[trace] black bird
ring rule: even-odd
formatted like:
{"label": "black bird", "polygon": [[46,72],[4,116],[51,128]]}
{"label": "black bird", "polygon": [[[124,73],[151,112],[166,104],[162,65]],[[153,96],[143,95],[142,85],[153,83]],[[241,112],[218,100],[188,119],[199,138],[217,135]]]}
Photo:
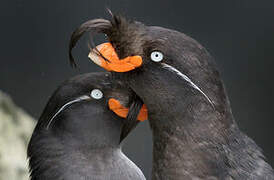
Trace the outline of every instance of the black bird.
{"label": "black bird", "polygon": [[[118,100],[126,107],[131,104],[138,110],[139,106],[135,104],[132,92],[125,88],[111,77],[110,73],[90,73],[77,76],[66,81],[55,91],[45,108],[39,120],[29,143],[28,150],[29,164],[31,175],[31,180],[114,180],[145,180],[144,176],[139,168],[122,153],[120,143],[120,135],[124,120],[109,110],[108,106],[110,99],[114,99]],[[130,108],[129,116],[136,119],[136,109]]]}
{"label": "black bird", "polygon": [[[155,26],[146,26],[139,22],[128,20],[120,16],[114,15],[110,21],[102,19],[91,20],[83,24],[72,34],[70,51],[84,32],[91,31],[106,34],[109,42],[94,48],[91,52],[89,57],[97,64],[109,71],[116,71],[115,75],[126,83],[141,98],[148,108],[148,117],[153,134],[153,166],[152,179],[170,180],[181,179],[230,179],[245,180],[250,179],[263,180],[270,180],[274,179],[273,169],[266,161],[260,149],[253,140],[240,131],[233,117],[229,101],[222,81],[213,59],[203,46],[193,39],[186,35],[177,31]],[[71,63],[74,60],[71,54]]]}

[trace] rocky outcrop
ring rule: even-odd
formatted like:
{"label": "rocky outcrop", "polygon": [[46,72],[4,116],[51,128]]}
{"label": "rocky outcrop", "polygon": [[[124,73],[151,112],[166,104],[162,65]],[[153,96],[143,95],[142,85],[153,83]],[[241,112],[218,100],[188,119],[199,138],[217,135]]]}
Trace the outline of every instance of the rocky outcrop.
{"label": "rocky outcrop", "polygon": [[0,180],[28,180],[28,173],[26,151],[28,142],[34,127],[35,123],[34,119],[25,112],[20,108],[15,105],[12,100],[9,96],[0,91]]}

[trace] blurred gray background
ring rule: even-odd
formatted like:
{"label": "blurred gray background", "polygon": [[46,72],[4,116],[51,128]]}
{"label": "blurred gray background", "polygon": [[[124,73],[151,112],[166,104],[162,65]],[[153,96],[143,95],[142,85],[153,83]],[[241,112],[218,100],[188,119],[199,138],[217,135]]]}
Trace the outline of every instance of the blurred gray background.
{"label": "blurred gray background", "polygon": [[[179,0],[175,1],[159,0],[77,0],[58,0],[54,1],[36,0],[1,0],[0,7],[1,18],[0,25],[0,62],[0,89],[11,95],[16,103],[37,119],[42,111],[50,95],[62,81],[76,74],[101,70],[89,61],[87,57],[88,50],[87,45],[87,38],[83,38],[74,51],[74,55],[78,61],[80,69],[71,69],[68,62],[68,43],[72,31],[82,23],[90,19],[102,17],[110,18],[106,11],[106,7],[110,8],[114,13],[121,13],[129,17],[143,22],[148,25],[157,25],[178,30],[187,34],[200,42],[215,57],[225,83],[231,102],[234,115],[241,129],[252,138],[263,150],[270,164],[274,167],[274,144],[273,139],[274,133],[273,129],[274,95],[273,69],[274,53],[274,0],[231,0],[227,1],[215,0],[206,1],[202,0]],[[150,178],[151,164],[151,136],[147,122],[140,125],[125,143],[124,151],[142,170],[146,176]]]}

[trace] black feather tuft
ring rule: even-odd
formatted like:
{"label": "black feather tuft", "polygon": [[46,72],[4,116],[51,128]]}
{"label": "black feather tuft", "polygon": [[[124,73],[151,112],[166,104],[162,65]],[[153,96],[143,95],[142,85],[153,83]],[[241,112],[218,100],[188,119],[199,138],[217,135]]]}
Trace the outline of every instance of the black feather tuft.
{"label": "black feather tuft", "polygon": [[141,99],[136,95],[132,104],[130,105],[129,112],[126,119],[125,120],[124,125],[123,125],[120,137],[120,144],[124,139],[136,126],[137,126],[140,121],[137,118],[142,107],[143,103]]}

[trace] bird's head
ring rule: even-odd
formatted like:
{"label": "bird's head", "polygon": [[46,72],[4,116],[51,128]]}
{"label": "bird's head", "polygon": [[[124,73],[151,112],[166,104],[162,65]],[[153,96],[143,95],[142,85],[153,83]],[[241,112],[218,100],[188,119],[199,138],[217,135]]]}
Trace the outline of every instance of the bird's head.
{"label": "bird's head", "polygon": [[[207,51],[198,42],[186,35],[177,31],[155,26],[147,26],[139,22],[128,20],[121,16],[112,15],[112,20],[98,19],[87,21],[74,31],[71,37],[70,46],[70,55],[71,63],[75,65],[71,52],[76,43],[85,32],[92,32],[103,33],[107,36],[108,42],[102,44],[92,48],[89,54],[89,58],[98,65],[111,72],[128,84],[131,89],[139,96],[148,107],[149,119],[156,112],[176,111],[181,111],[175,108],[186,108],[194,105],[192,104],[202,104],[208,108],[213,109],[221,104],[226,98],[223,86],[213,60]],[[166,104],[173,108],[166,110]]]}
{"label": "bird's head", "polygon": [[120,143],[135,126],[131,123],[130,129],[127,122],[131,121],[136,124],[136,119],[143,120],[146,114],[139,113],[143,104],[134,93],[126,87],[120,82],[115,80],[109,72],[102,73],[88,73],[74,77],[64,82],[53,94],[49,100],[35,128],[28,146],[28,154],[31,179],[66,179],[66,177],[71,177],[69,173],[74,173],[76,168],[80,172],[86,172],[86,163],[90,161],[89,157],[92,155],[91,159],[95,159],[102,162],[119,149]]}
{"label": "bird's head", "polygon": [[[146,119],[146,113],[142,110],[139,112],[142,107],[142,101],[139,100],[132,91],[122,84],[122,82],[114,80],[110,73],[90,73],[86,74],[80,75],[66,81],[58,88],[50,99],[43,113],[38,122],[37,128],[60,135],[65,138],[69,138],[73,137],[81,142],[97,144],[91,141],[101,141],[102,144],[109,143],[119,144],[119,140],[123,123],[125,118],[139,119],[141,121]],[[127,134],[122,134],[120,141],[124,139]]]}

